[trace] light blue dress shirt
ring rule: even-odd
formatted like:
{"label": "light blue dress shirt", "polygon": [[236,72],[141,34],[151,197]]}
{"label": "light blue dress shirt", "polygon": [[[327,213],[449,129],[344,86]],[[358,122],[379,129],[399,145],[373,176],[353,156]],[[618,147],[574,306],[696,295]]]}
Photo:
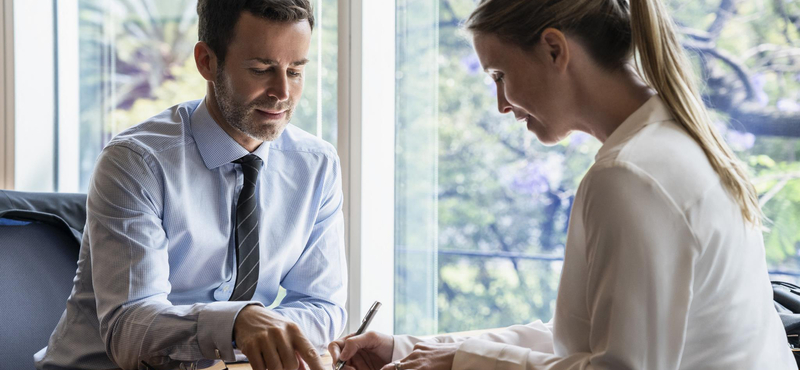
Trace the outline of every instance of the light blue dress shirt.
{"label": "light blue dress shirt", "polygon": [[67,306],[46,347],[33,356],[38,369],[79,369],[142,368],[142,360],[156,369],[204,359],[235,360],[231,331],[237,314],[246,304],[271,304],[282,285],[288,294],[274,310],[298,324],[314,345],[321,349],[339,335],[345,324],[346,276],[340,163],[333,146],[291,125],[274,142],[264,142],[254,153],[264,161],[257,183],[259,209],[260,267],[258,287],[251,302],[228,302],[236,279],[234,224],[236,204],[243,181],[241,166],[231,162],[249,153],[214,123],[203,101],[193,101],[178,105],[116,136],[99,155],[88,194],[87,219],[74,285]]}

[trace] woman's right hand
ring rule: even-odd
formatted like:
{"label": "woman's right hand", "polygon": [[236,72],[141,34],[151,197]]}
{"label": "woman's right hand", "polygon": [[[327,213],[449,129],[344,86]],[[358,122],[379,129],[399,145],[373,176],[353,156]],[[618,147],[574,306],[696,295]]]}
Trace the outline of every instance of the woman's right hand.
{"label": "woman's right hand", "polygon": [[391,362],[394,344],[394,339],[392,336],[371,331],[361,335],[356,336],[350,335],[330,343],[328,349],[332,357],[333,363],[337,363],[340,359],[346,362],[342,370],[379,370],[386,365]]}

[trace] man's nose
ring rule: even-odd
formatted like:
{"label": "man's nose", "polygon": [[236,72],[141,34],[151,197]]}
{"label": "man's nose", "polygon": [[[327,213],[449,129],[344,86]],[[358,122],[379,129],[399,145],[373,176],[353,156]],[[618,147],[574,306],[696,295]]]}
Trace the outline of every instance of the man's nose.
{"label": "man's nose", "polygon": [[286,101],[289,97],[289,82],[288,77],[284,74],[278,74],[275,78],[270,79],[269,84],[267,91],[267,95],[276,99],[279,101]]}

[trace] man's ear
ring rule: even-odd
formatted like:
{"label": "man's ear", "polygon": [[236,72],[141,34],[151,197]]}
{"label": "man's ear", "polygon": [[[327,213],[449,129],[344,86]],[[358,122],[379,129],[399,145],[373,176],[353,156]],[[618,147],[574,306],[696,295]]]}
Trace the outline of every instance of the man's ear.
{"label": "man's ear", "polygon": [[201,41],[196,43],[194,50],[194,56],[198,70],[205,80],[210,81],[215,81],[217,75],[218,59],[207,43]]}
{"label": "man's ear", "polygon": [[565,72],[570,59],[570,56],[568,42],[564,34],[560,30],[553,28],[547,28],[542,32],[541,39],[541,43],[547,54],[547,62],[555,67],[559,72]]}

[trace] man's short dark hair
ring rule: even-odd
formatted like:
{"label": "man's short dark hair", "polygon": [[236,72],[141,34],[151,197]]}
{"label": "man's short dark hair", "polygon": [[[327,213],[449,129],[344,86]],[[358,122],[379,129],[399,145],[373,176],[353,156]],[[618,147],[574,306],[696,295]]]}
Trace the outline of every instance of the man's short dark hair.
{"label": "man's short dark hair", "polygon": [[199,18],[199,40],[208,44],[218,59],[218,63],[221,67],[224,63],[228,45],[233,39],[235,26],[244,10],[254,15],[271,21],[282,22],[296,22],[307,20],[312,30],[314,25],[313,9],[310,0],[198,0],[197,11]]}

